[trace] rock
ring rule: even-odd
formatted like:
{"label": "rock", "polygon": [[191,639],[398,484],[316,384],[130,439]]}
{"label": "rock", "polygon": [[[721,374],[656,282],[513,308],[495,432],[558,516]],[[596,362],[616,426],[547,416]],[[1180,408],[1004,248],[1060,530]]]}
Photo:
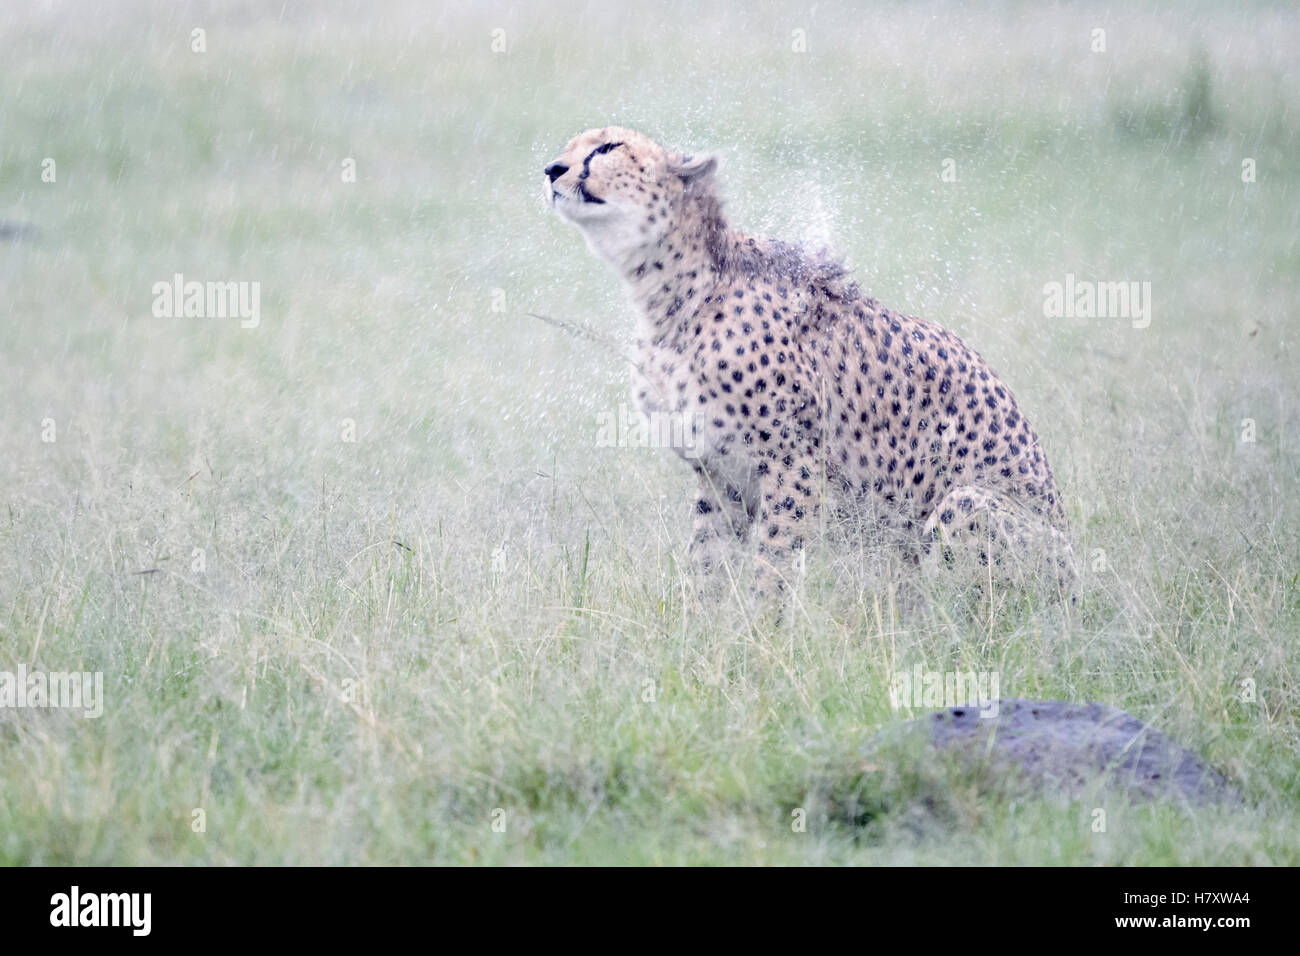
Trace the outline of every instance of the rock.
{"label": "rock", "polygon": [[1197,805],[1240,801],[1240,795],[1217,771],[1149,725],[1124,712],[1104,704],[999,699],[995,714],[991,705],[982,709],[992,715],[982,718],[980,705],[952,707],[905,724],[905,733],[928,729],[928,742],[938,750],[955,753],[965,762],[984,758],[996,772],[1016,771],[1030,787],[1081,796],[1099,782],[1103,788],[1123,791],[1136,800],[1170,799]]}

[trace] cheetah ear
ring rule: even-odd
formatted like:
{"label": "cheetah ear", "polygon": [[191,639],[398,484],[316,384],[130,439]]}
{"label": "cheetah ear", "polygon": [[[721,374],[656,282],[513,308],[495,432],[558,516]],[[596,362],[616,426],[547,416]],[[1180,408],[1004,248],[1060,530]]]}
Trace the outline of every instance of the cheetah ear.
{"label": "cheetah ear", "polygon": [[717,158],[715,154],[709,153],[699,153],[693,155],[685,156],[680,160],[669,163],[668,167],[669,171],[687,182],[709,176],[714,172],[717,166]]}

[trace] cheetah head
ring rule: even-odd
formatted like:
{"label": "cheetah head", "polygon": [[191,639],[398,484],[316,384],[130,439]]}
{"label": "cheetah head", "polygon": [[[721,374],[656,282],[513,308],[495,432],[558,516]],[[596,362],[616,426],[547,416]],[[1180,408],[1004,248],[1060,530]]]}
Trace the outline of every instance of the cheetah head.
{"label": "cheetah head", "polygon": [[666,149],[638,132],[618,127],[589,130],[574,137],[544,170],[544,198],[556,213],[579,228],[593,253],[620,269],[636,262],[639,254],[656,246],[675,228],[684,199],[707,181],[717,164],[713,155],[685,155]]}

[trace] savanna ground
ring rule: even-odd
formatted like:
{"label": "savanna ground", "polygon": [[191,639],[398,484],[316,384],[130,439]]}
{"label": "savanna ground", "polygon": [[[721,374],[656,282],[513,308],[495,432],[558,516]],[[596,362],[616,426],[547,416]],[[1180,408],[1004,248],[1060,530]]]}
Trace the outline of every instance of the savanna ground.
{"label": "savanna ground", "polygon": [[[109,3],[88,10],[72,2],[6,3],[0,22],[0,386],[0,669],[103,671],[106,711],[98,720],[59,710],[0,710],[0,863],[879,863],[1252,864],[1300,862],[1300,498],[1296,336],[1300,277],[1300,14],[1281,5],[1007,5],[982,13],[957,5],[710,5]],[[535,311],[627,338],[632,323],[614,278],[539,201],[542,166],[573,132],[606,122],[633,126],[674,145],[719,148],[732,220],[753,231],[833,244],[884,304],[952,327],[1009,380],[1040,435],[1065,496],[1083,567],[1077,607],[1026,590],[980,598],[940,582],[923,601],[903,601],[908,572],[880,573],[864,544],[815,551],[783,621],[692,603],[684,569],[692,478],[668,453],[599,445],[597,419],[628,400],[627,368],[610,353],[527,316]],[[1112,797],[1023,799],[997,780],[906,761],[864,762],[861,745],[913,711],[890,708],[889,681],[918,664],[930,671],[997,671],[1003,695],[1106,701],[1151,722],[1222,769],[1246,794],[1235,810],[1129,805]],[[261,282],[261,322],[154,317],[152,285],[174,276]],[[1043,286],[1067,276],[1152,283],[1152,322],[1044,317]]]}

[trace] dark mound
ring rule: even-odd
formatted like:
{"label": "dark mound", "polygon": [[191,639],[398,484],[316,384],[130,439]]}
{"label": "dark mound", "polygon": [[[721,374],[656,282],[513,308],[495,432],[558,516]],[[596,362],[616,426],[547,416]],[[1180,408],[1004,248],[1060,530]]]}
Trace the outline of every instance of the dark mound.
{"label": "dark mound", "polygon": [[905,735],[928,731],[928,742],[938,750],[957,755],[962,761],[986,761],[996,772],[1018,774],[1029,786],[1079,796],[1099,782],[1104,788],[1124,791],[1135,800],[1170,799],[1196,805],[1240,801],[1240,795],[1217,771],[1149,725],[1124,712],[1104,704],[1000,699],[994,715],[983,717],[979,706],[953,707],[904,724]]}

